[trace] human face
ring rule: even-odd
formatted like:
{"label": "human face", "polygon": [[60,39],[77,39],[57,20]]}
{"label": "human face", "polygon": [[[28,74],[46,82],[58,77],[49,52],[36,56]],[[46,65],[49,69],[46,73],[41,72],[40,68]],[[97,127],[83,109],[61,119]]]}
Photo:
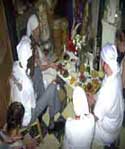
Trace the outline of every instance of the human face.
{"label": "human face", "polygon": [[104,62],[102,58],[101,60],[101,64],[103,72],[107,74],[109,68],[107,63],[105,61]]}
{"label": "human face", "polygon": [[35,42],[39,43],[40,39],[40,30],[39,25],[35,30],[34,29],[32,34],[35,41]]}
{"label": "human face", "polygon": [[105,61],[101,60],[101,64],[103,72],[108,76],[112,75],[113,72],[110,67]]}

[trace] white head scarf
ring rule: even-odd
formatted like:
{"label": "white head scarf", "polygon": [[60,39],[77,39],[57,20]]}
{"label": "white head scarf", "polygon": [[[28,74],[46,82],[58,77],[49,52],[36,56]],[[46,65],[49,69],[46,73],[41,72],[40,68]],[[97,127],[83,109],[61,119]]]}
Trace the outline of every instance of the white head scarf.
{"label": "white head scarf", "polygon": [[89,114],[89,109],[87,100],[86,95],[84,91],[81,87],[77,86],[74,90],[73,95],[73,99],[74,111],[77,116],[81,116],[85,114]]}
{"label": "white head scarf", "polygon": [[113,73],[117,73],[119,70],[119,66],[117,60],[117,55],[118,57],[117,52],[117,51],[115,46],[110,44],[108,44],[104,47],[103,48],[101,52],[101,57],[103,61],[107,63],[110,67],[112,69]]}
{"label": "white head scarf", "polygon": [[34,14],[31,16],[30,17],[28,20],[27,27],[27,36],[30,37],[32,33],[32,31],[36,29],[38,27],[39,23],[37,16]]}
{"label": "white head scarf", "polygon": [[26,70],[27,69],[27,65],[28,61],[27,60],[32,56],[31,41],[27,36],[23,36],[21,40],[17,46],[17,48],[18,58],[21,63],[22,67]]}

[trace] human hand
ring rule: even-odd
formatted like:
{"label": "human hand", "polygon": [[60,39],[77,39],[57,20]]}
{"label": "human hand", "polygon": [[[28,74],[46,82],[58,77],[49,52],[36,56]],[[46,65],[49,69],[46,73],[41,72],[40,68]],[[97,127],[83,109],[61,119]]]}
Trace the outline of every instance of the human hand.
{"label": "human hand", "polygon": [[89,107],[91,107],[95,104],[95,100],[93,95],[90,93],[88,92],[86,93],[88,102]]}
{"label": "human hand", "polygon": [[57,69],[57,64],[55,63],[51,63],[50,66],[51,68],[56,69]]}

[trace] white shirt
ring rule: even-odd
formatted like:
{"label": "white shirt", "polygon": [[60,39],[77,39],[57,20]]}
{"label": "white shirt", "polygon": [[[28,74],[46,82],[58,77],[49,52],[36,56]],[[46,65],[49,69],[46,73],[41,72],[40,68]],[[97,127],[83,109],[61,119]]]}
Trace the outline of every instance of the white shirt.
{"label": "white shirt", "polygon": [[97,96],[97,100],[94,108],[94,112],[96,116],[97,116],[99,120],[98,119],[96,123],[95,136],[95,140],[102,144],[103,143],[107,144],[113,142],[118,136],[119,135],[122,124],[123,116],[123,103],[122,92],[121,77],[119,73],[116,74],[108,77],[107,78],[107,75],[103,81],[102,86]]}
{"label": "white shirt", "polygon": [[66,121],[65,130],[64,147],[64,149],[90,149],[91,143],[93,138],[94,132],[94,125],[95,123],[94,118],[92,114],[87,114],[89,115],[84,116],[78,120],[74,119],[71,118]]}
{"label": "white shirt", "polygon": [[35,96],[35,95],[33,87],[32,80],[28,76],[23,68],[20,67],[19,62],[15,62],[13,66],[13,71],[12,73],[16,79],[22,86],[22,90],[20,91],[19,89],[12,79],[10,80],[11,90],[11,100],[13,101],[17,101],[22,103],[25,109],[25,112],[23,120],[23,126],[27,126],[30,122],[31,118],[31,110],[33,107],[34,109],[36,105]]}
{"label": "white shirt", "polygon": [[[44,86],[46,89],[48,85],[54,80],[56,80],[57,72],[56,70],[52,68],[49,68],[47,69],[43,71],[42,70],[43,78]],[[48,57],[46,57],[42,51],[41,52],[40,48],[37,48],[39,55],[41,64],[46,65],[48,64],[48,60],[50,63],[51,60],[48,55]]]}

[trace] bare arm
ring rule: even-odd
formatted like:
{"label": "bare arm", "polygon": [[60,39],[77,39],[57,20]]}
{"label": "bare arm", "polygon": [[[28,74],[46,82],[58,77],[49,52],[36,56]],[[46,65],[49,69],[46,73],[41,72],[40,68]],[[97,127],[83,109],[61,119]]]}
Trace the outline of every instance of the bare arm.
{"label": "bare arm", "polygon": [[88,92],[86,93],[88,102],[89,108],[92,108],[94,105],[96,101],[95,98],[95,96]]}

